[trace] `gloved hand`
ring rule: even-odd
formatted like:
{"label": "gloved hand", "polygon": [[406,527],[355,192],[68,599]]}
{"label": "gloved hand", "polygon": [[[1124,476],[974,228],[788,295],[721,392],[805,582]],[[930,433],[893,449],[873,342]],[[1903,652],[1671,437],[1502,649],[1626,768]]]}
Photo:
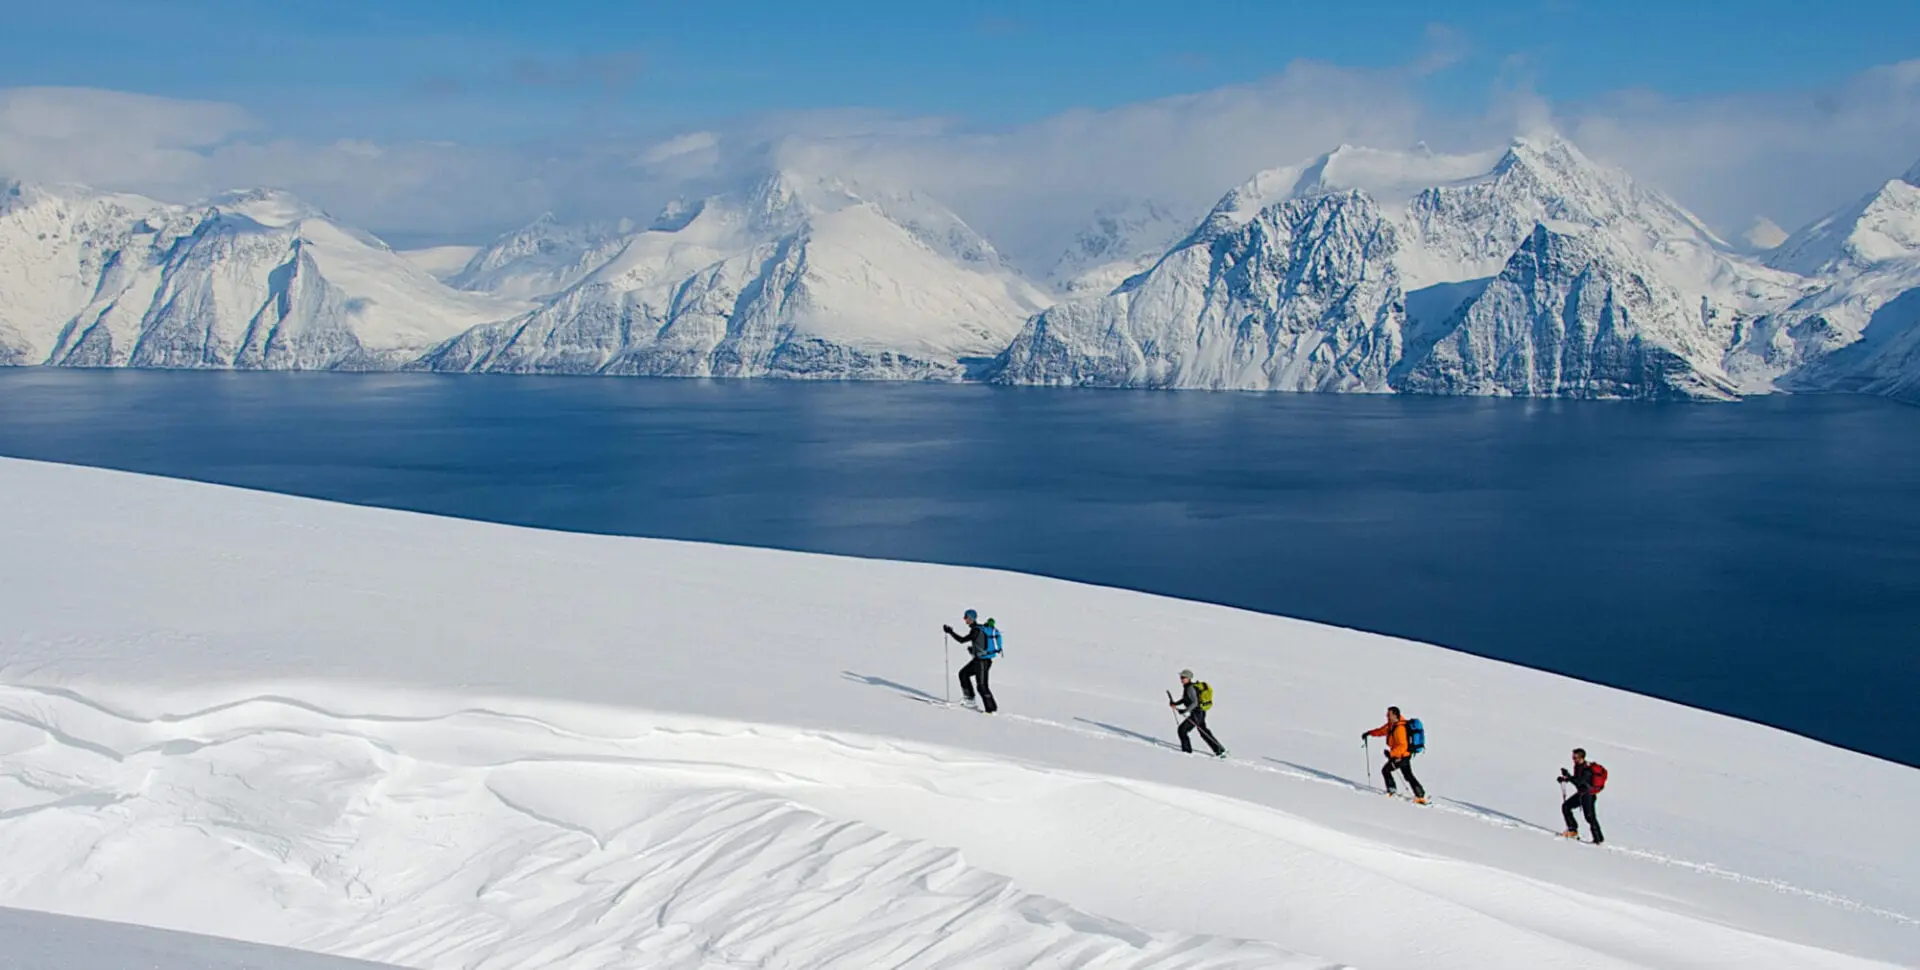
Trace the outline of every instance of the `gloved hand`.
{"label": "gloved hand", "polygon": [[943,630],[950,635],[954,632],[950,625],[943,625]]}

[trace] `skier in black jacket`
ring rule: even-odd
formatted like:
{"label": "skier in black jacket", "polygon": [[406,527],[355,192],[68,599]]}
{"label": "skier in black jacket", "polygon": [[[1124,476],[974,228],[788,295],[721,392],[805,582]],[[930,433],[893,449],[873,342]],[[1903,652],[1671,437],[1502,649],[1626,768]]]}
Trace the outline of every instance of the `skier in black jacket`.
{"label": "skier in black jacket", "polygon": [[1598,791],[1594,765],[1587,761],[1587,755],[1584,749],[1577,748],[1572,751],[1573,772],[1562,769],[1558,780],[1563,783],[1571,782],[1575,787],[1575,793],[1563,802],[1562,808],[1566,829],[1563,833],[1564,837],[1577,839],[1579,834],[1577,822],[1573,813],[1576,807],[1581,810],[1591,831],[1593,844],[1602,844],[1604,839],[1600,825],[1597,820],[1595,804]]}
{"label": "skier in black jacket", "polygon": [[977,678],[979,699],[985,713],[991,714],[997,711],[997,704],[989,686],[989,676],[994,654],[987,628],[979,624],[977,610],[967,609],[963,618],[967,626],[966,633],[958,633],[950,626],[943,626],[943,630],[956,641],[965,644],[971,659],[959,670],[958,677],[964,699],[969,702],[975,701],[975,682]]}

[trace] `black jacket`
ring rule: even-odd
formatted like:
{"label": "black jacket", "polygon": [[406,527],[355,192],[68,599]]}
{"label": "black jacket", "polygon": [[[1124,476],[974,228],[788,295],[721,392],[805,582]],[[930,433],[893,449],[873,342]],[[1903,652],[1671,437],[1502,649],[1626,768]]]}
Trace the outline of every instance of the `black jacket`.
{"label": "black jacket", "polygon": [[1571,775],[1563,769],[1561,777],[1563,781],[1569,781],[1573,783],[1577,791],[1583,794],[1592,794],[1593,778],[1593,770],[1591,761],[1575,765]]}
{"label": "black jacket", "polygon": [[1177,709],[1182,713],[1190,714],[1201,711],[1201,702],[1198,681],[1190,681],[1185,686],[1182,697],[1176,702]]}
{"label": "black jacket", "polygon": [[969,624],[968,630],[964,632],[957,632],[948,627],[947,632],[956,641],[967,645],[968,654],[977,659],[987,650],[987,633],[983,626],[976,624]]}

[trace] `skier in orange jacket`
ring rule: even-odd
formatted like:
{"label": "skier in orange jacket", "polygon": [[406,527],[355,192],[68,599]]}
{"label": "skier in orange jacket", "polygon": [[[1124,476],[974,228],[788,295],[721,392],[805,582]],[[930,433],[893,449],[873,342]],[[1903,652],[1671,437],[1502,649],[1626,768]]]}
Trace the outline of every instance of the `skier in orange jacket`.
{"label": "skier in orange jacket", "polygon": [[1381,771],[1387,795],[1394,795],[1397,790],[1393,772],[1397,769],[1404,777],[1414,794],[1414,802],[1421,804],[1427,804],[1424,788],[1411,771],[1412,754],[1409,742],[1407,724],[1397,706],[1387,708],[1385,724],[1378,728],[1362,733],[1363,742],[1368,737],[1383,737],[1386,741],[1386,760]]}

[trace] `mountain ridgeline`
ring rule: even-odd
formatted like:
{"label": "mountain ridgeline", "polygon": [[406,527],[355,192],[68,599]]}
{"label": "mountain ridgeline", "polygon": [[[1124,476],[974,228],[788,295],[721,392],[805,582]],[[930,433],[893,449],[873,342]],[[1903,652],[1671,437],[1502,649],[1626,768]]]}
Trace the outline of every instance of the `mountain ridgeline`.
{"label": "mountain ridgeline", "polygon": [[1847,391],[1920,399],[1920,165],[1757,256],[1723,241],[1683,207],[1549,133],[1476,155],[1341,147],[1313,160],[1256,174],[1194,222],[1151,200],[1105,206],[1034,265],[1015,265],[950,209],[921,194],[780,170],[736,191],[673,203],[645,226],[623,220],[571,227],[546,216],[451,265],[448,250],[406,255],[279,192],[232,193],[186,207],[70,186],[0,185],[0,363],[17,365],[320,369],[959,381],[1069,386],[1711,400],[1782,391]]}

